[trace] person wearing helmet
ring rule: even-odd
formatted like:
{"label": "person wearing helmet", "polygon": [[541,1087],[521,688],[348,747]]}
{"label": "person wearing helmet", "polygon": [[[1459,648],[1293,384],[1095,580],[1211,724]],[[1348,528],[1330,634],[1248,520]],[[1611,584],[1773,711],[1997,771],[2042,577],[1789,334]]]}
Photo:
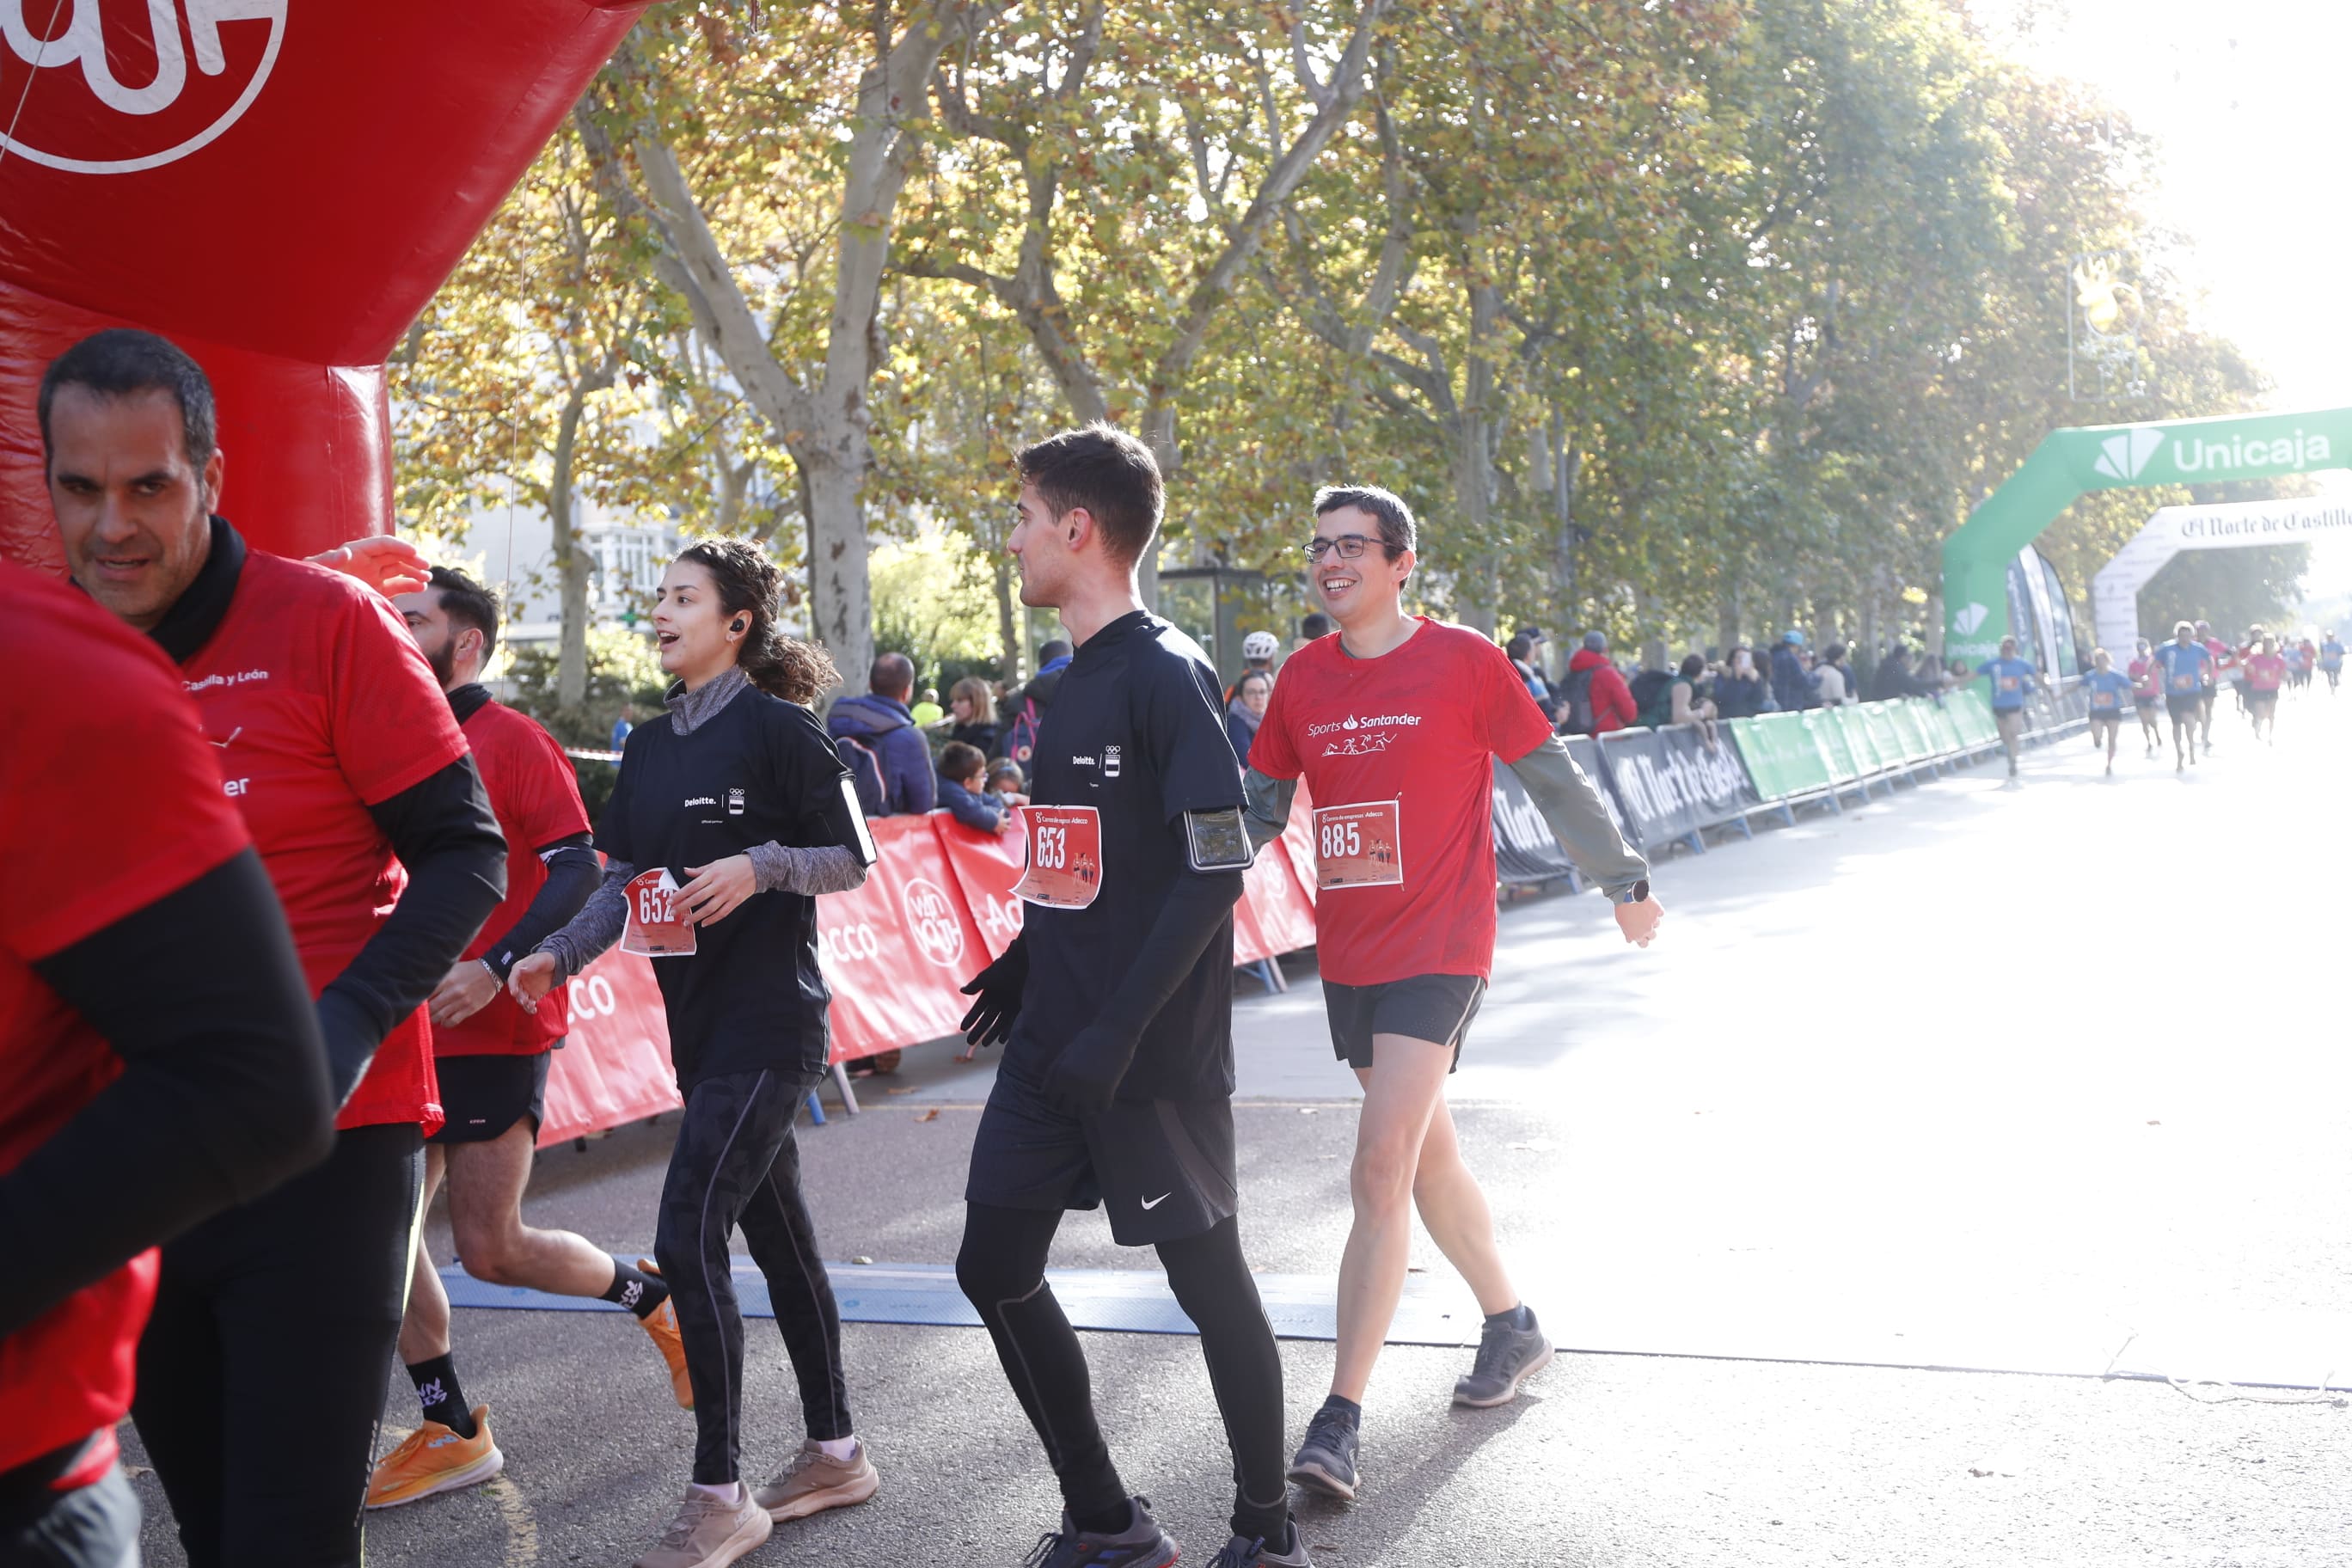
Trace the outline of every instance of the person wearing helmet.
{"label": "person wearing helmet", "polygon": [[1248,633],[1243,639],[1244,670],[1226,689],[1225,699],[1229,707],[1242,696],[1244,685],[1252,674],[1264,674],[1270,684],[1275,671],[1274,662],[1279,651],[1279,642],[1275,633],[1260,630]]}

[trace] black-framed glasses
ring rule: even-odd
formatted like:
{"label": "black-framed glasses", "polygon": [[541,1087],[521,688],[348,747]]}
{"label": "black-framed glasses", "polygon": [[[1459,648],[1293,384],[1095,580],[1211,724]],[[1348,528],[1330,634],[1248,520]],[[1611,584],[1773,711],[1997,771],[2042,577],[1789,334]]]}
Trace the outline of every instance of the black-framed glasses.
{"label": "black-framed glasses", "polygon": [[1342,560],[1353,560],[1361,557],[1367,549],[1382,542],[1357,533],[1349,533],[1332,538],[1316,537],[1304,545],[1304,553],[1310,562],[1320,561],[1326,554],[1335,552]]}

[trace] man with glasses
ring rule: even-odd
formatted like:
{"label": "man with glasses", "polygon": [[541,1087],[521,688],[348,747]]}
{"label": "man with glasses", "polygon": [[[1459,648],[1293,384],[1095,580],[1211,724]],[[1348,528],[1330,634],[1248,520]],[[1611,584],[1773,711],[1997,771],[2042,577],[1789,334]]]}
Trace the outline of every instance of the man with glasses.
{"label": "man with glasses", "polygon": [[1553,1352],[1499,1258],[1486,1201],[1465,1162],[1443,1091],[1487,984],[1496,930],[1491,803],[1493,758],[1511,765],[1573,863],[1609,895],[1626,940],[1646,947],[1662,919],[1641,857],[1623,840],[1595,788],[1569,756],[1504,652],[1478,633],[1404,613],[1399,600],[1415,564],[1416,523],[1400,498],[1374,487],[1343,487],[1318,494],[1316,533],[1307,546],[1312,588],[1340,630],[1292,657],[1255,738],[1245,779],[1251,838],[1261,846],[1280,836],[1302,775],[1315,798],[1318,949],[1335,1054],[1353,1067],[1365,1093],[1350,1179],[1355,1219],[1340,1263],[1334,1382],[1288,1473],[1300,1483],[1339,1498],[1354,1496],[1362,1396],[1403,1287],[1412,1209],[1476,1294],[1486,1322],[1473,1370],[1455,1384],[1454,1403],[1483,1407],[1506,1404]]}

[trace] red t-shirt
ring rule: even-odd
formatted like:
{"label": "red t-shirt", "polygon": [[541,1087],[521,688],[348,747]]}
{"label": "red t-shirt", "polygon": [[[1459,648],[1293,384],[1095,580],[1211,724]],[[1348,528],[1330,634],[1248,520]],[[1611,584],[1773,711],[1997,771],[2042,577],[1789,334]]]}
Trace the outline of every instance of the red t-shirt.
{"label": "red t-shirt", "polygon": [[[346,967],[389,915],[407,879],[369,811],[466,755],[467,742],[426,662],[386,600],[353,578],[252,550],[220,627],[181,668],[214,745],[227,795],[241,810],[283,905],[314,997]],[[443,1122],[423,1008],[394,1026],[337,1122],[338,1128],[415,1121],[429,1134]]]}
{"label": "red t-shirt", "polygon": [[2276,690],[2282,684],[2285,672],[2285,662],[2282,655],[2273,654],[2252,654],[2244,660],[2245,679],[2252,690]]}
{"label": "red t-shirt", "polygon": [[[248,844],[247,829],[221,792],[213,755],[168,659],[68,586],[0,561],[0,1171],[14,1169],[117,1076],[121,1064],[108,1045],[31,967],[215,869]],[[135,1346],[153,1300],[158,1259],[151,1248],[0,1343],[0,1471],[112,1426],[131,1405]]]}
{"label": "red t-shirt", "polygon": [[[508,893],[462,957],[478,961],[519,921],[547,880],[539,849],[562,838],[590,831],[572,768],[554,738],[533,720],[495,701],[484,702],[462,725],[508,846]],[[547,1050],[569,1027],[566,987],[558,985],[532,1013],[525,1013],[503,988],[478,1012],[456,1024],[435,1026],[435,1056],[532,1055]]]}
{"label": "red t-shirt", "polygon": [[[1318,856],[1328,827],[1347,851],[1363,849],[1372,880],[1322,888],[1317,905],[1318,966],[1327,980],[1361,986],[1430,973],[1488,976],[1496,936],[1496,862],[1492,830],[1493,757],[1516,761],[1549,741],[1553,731],[1503,650],[1474,631],[1422,618],[1418,632],[1379,659],[1354,659],[1334,636],[1309,644],[1286,664],[1247,761],[1276,780],[1304,776],[1316,806]],[[1384,805],[1393,802],[1395,844],[1382,842],[1391,824]]]}

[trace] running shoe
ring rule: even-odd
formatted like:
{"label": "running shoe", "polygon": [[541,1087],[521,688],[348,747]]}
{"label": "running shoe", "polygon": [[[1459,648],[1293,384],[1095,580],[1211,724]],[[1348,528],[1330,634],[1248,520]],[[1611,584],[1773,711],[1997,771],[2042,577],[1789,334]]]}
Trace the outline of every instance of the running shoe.
{"label": "running shoe", "polygon": [[656,1547],[636,1560],[635,1568],[715,1568],[738,1561],[764,1542],[774,1529],[772,1518],[753,1499],[749,1489],[739,1484],[735,1500],[725,1500],[691,1488]]}
{"label": "running shoe", "polygon": [[[666,1362],[672,1382],[674,1397],[681,1409],[691,1411],[694,1407],[694,1396],[673,1301],[666,1299],[653,1313],[638,1321]],[[636,1264],[640,1270],[658,1278],[661,1272],[651,1259],[641,1258]]]}
{"label": "running shoe", "polygon": [[1167,1568],[1177,1562],[1181,1551],[1176,1541],[1162,1529],[1150,1512],[1149,1499],[1136,1497],[1130,1500],[1131,1520],[1127,1530],[1109,1536],[1079,1531],[1066,1513],[1059,1531],[1043,1535],[1022,1563],[1022,1568]]}
{"label": "running shoe", "polygon": [[474,1437],[462,1437],[446,1424],[427,1419],[375,1465],[371,1477],[364,1507],[374,1510],[401,1506],[435,1495],[482,1483],[500,1473],[504,1458],[493,1440],[486,1405],[476,1405],[470,1412],[477,1429]]}
{"label": "running shoe", "polygon": [[1356,1461],[1360,1436],[1359,1425],[1344,1412],[1327,1408],[1318,1409],[1311,1418],[1307,1434],[1287,1470],[1288,1479],[1310,1489],[1343,1500],[1352,1500],[1356,1494],[1358,1477]]}
{"label": "running shoe", "polygon": [[754,1499],[777,1523],[786,1522],[831,1509],[861,1503],[872,1498],[878,1489],[878,1475],[862,1442],[856,1442],[848,1459],[832,1459],[816,1441],[811,1438],[770,1484],[754,1491]]}
{"label": "running shoe", "polygon": [[1471,1373],[1457,1380],[1454,1399],[1455,1405],[1481,1408],[1501,1405],[1514,1400],[1522,1383],[1551,1360],[1555,1350],[1529,1312],[1527,1328],[1521,1329],[1490,1321],[1486,1323]]}
{"label": "running shoe", "polygon": [[1301,1532],[1293,1521],[1289,1527],[1289,1552],[1277,1553],[1261,1538],[1234,1536],[1211,1564],[1209,1568],[1314,1568]]}

